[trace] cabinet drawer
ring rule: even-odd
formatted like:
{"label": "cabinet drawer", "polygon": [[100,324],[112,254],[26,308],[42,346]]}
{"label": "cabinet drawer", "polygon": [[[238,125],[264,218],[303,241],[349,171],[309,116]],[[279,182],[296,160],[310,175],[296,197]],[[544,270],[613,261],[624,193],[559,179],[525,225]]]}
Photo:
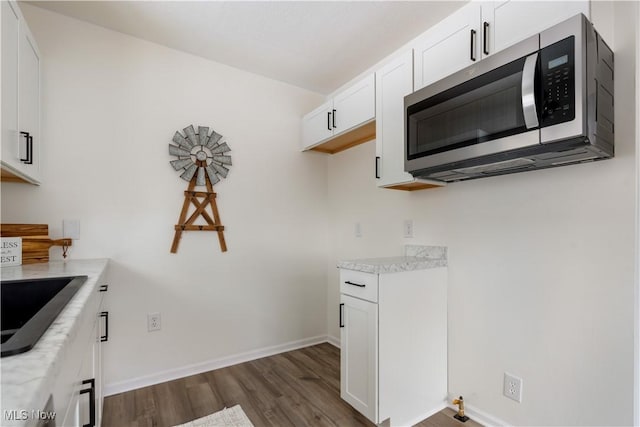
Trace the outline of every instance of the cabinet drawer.
{"label": "cabinet drawer", "polygon": [[341,269],[340,274],[340,292],[343,294],[352,296],[376,303],[378,302],[378,275],[374,274],[351,270]]}

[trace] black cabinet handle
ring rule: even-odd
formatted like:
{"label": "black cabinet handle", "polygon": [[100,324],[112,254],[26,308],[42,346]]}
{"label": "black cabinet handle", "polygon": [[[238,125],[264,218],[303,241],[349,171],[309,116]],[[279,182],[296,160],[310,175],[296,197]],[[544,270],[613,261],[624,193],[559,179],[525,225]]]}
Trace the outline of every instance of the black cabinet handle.
{"label": "black cabinet handle", "polygon": [[101,285],[99,289],[99,292],[107,292],[108,290],[108,285]]}
{"label": "black cabinet handle", "polygon": [[19,133],[25,137],[26,149],[26,158],[19,157],[21,158],[18,159],[23,162],[29,162],[30,152],[29,146],[30,134],[29,132],[24,132],[22,131]]}
{"label": "black cabinet handle", "polygon": [[375,177],[376,179],[380,179],[379,172],[379,166],[380,156],[376,156],[375,161]]}
{"label": "black cabinet handle", "polygon": [[489,55],[488,36],[489,23],[485,21],[484,23],[483,21],[483,52],[485,55]]}
{"label": "black cabinet handle", "polygon": [[96,421],[95,395],[95,379],[92,378],[87,380],[83,380],[82,383],[83,385],[90,384],[90,388],[81,390],[80,393],[81,394],[89,393],[89,397],[90,419],[88,424],[84,424],[83,427],[95,427]]}
{"label": "black cabinet handle", "polygon": [[327,124],[328,130],[332,131],[331,124],[331,114],[333,113],[329,112],[327,114]]}
{"label": "black cabinet handle", "polygon": [[347,284],[363,288],[367,286],[364,284],[360,284],[349,281],[345,281],[345,284]]}
{"label": "black cabinet handle", "polygon": [[339,325],[341,328],[344,327],[343,311],[344,303],[341,303],[339,306]]}
{"label": "black cabinet handle", "polygon": [[104,312],[100,312],[99,316],[105,318],[105,335],[101,336],[100,339],[101,342],[105,342],[108,341],[108,326],[109,322],[108,311],[102,311]]}
{"label": "black cabinet handle", "polygon": [[471,29],[470,32],[470,58],[472,61],[476,61],[474,45],[475,45],[476,31],[473,29]]}
{"label": "black cabinet handle", "polygon": [[332,123],[334,130],[336,127],[336,110],[334,109],[331,111],[333,112],[332,119]]}
{"label": "black cabinet handle", "polygon": [[33,164],[33,136],[29,135],[27,139],[27,156],[28,160],[23,163],[27,164]]}

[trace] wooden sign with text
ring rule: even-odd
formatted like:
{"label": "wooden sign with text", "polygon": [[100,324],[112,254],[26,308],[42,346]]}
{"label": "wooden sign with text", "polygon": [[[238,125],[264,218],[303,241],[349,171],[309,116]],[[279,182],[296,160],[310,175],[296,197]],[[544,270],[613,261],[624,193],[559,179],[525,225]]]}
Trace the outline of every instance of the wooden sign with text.
{"label": "wooden sign with text", "polygon": [[0,259],[2,267],[9,266],[17,266],[22,264],[22,238],[18,237],[4,237],[0,239]]}

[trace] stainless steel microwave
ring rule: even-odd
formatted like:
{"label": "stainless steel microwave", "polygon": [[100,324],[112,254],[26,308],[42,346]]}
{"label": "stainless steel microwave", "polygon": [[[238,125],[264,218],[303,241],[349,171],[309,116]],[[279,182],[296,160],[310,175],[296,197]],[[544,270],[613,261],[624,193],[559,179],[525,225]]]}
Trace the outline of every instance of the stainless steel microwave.
{"label": "stainless steel microwave", "polygon": [[613,52],[601,38],[584,15],[580,14],[405,97],[405,169],[415,177],[451,182],[610,158],[614,156],[614,96],[613,85],[614,71]]}

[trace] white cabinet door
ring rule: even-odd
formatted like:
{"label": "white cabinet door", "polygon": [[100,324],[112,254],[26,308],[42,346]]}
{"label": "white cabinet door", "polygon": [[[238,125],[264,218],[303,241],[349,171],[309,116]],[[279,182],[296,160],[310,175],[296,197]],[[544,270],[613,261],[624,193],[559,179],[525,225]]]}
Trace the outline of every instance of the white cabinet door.
{"label": "white cabinet door", "polygon": [[[86,350],[82,365],[78,382],[78,403],[79,425],[84,426],[90,426],[94,427],[100,425],[96,423],[96,408],[95,404],[96,388],[95,367],[94,363],[95,357],[95,346],[93,340]],[[97,332],[97,321],[94,325],[92,338],[96,336]]]}
{"label": "white cabinet door", "polygon": [[303,129],[303,137],[302,139],[303,149],[313,146],[324,140],[328,139],[334,134],[332,116],[333,102],[332,100],[323,104],[303,117],[303,121],[302,125]]}
{"label": "white cabinet door", "polygon": [[[100,426],[101,424],[103,408],[103,358],[102,336],[107,337],[107,319],[101,315],[104,309],[104,293],[101,293],[99,297],[100,303],[99,302],[97,325],[96,330],[95,341],[93,346],[94,350],[93,356],[95,385],[95,400],[96,426]],[[99,292],[106,292],[106,285],[103,286],[105,290]]]}
{"label": "white cabinet door", "polygon": [[355,83],[303,117],[302,124],[303,131],[302,142],[302,149],[304,150],[312,148],[333,137],[355,129],[375,119],[375,78],[373,73]]}
{"label": "white cabinet door", "polygon": [[480,59],[481,31],[480,33],[481,7],[479,3],[469,3],[439,23],[420,37],[414,46],[415,73],[414,78],[414,89],[417,90],[441,79],[469,65]]}
{"label": "white cabinet door", "polygon": [[[95,417],[93,425],[90,423],[91,417],[91,398],[95,395],[94,368],[94,358],[93,337],[95,333],[97,325],[94,321],[91,330],[90,342],[74,343],[72,351],[73,368],[78,368],[75,373],[71,382],[67,407],[61,426],[77,427],[86,425],[95,427]],[[81,337],[87,337],[83,333]]]}
{"label": "white cabinet door", "polygon": [[25,173],[38,182],[40,178],[40,155],[39,151],[40,141],[40,56],[35,42],[23,20],[20,28],[19,53],[19,86],[18,91],[19,97],[18,101],[19,109],[19,127],[20,131],[29,133],[29,139],[27,145],[21,143],[20,147],[25,151],[21,153],[21,158],[28,158],[28,162],[22,162]]}
{"label": "white cabinet door", "polygon": [[32,183],[40,182],[40,55],[34,40],[16,3],[3,1],[0,6],[2,18],[2,117],[1,121],[2,167],[15,176]]}
{"label": "white cabinet door", "polygon": [[483,22],[488,22],[488,43],[490,55],[497,52],[577,14],[582,13],[589,17],[589,1],[520,1],[508,0],[488,3],[483,6]]}
{"label": "white cabinet door", "polygon": [[373,73],[348,88],[334,97],[333,104],[333,115],[332,120],[335,119],[335,125],[334,132],[337,134],[348,130],[375,118],[375,78]]}
{"label": "white cabinet door", "polygon": [[19,163],[18,142],[19,131],[18,126],[18,57],[20,34],[20,17],[16,4],[3,1],[0,4],[0,11],[2,15],[1,40],[2,68],[1,72],[2,84],[1,88],[2,102],[1,118],[2,128],[1,140],[2,148],[2,161],[13,164]]}
{"label": "white cabinet door", "polygon": [[341,383],[341,397],[362,414],[373,422],[377,424],[378,409],[377,405],[378,375],[378,308],[377,304],[341,294]]}
{"label": "white cabinet door", "polygon": [[376,153],[378,186],[382,187],[414,181],[412,175],[404,171],[404,159],[405,155],[404,142],[404,96],[413,92],[413,52],[409,50],[393,61],[387,64],[376,72]]}

